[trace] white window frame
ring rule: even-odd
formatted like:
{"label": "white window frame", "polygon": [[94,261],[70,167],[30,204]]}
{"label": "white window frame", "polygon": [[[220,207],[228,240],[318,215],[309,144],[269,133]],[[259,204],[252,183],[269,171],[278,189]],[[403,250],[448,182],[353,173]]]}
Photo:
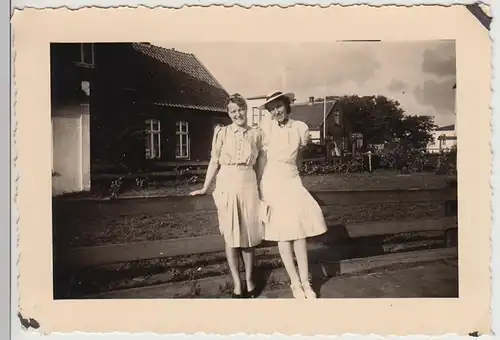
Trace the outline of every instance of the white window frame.
{"label": "white window frame", "polygon": [[[258,126],[260,123],[262,119],[262,110],[257,107],[253,107],[252,110],[252,126]],[[257,116],[257,120],[256,118]]]}
{"label": "white window frame", "polygon": [[145,155],[146,159],[161,159],[161,124],[160,120],[156,119],[149,119],[145,121],[146,127],[146,138]]}
{"label": "white window frame", "polygon": [[[91,67],[95,66],[95,56],[94,43],[80,43],[80,59],[78,62],[78,64]],[[85,45],[90,45],[91,49],[91,56],[90,54],[91,63],[88,63],[85,59]]]}
{"label": "white window frame", "polygon": [[[190,159],[190,142],[189,127],[189,123],[186,121],[177,121],[176,124],[176,150],[175,155],[176,159]],[[186,154],[182,154],[183,147],[184,145],[182,136],[186,136]]]}

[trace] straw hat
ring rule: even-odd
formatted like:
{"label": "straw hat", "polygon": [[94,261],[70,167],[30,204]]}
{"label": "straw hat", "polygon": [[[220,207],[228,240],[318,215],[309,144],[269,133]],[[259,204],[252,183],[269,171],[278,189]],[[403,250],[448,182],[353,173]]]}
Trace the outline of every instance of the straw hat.
{"label": "straw hat", "polygon": [[293,103],[295,97],[294,93],[284,93],[280,91],[276,91],[266,96],[266,101],[258,108],[263,109],[267,108],[266,107],[266,105],[275,100],[282,97],[287,97],[290,101],[290,103]]}

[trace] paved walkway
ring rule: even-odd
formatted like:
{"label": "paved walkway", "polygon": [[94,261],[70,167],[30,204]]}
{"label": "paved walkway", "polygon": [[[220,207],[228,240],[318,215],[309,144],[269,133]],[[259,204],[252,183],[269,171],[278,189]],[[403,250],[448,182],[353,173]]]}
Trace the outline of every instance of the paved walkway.
{"label": "paved walkway", "polygon": [[[417,297],[433,298],[458,297],[458,266],[457,261],[442,260],[435,263],[430,263],[408,268],[378,272],[368,274],[345,277],[335,277],[322,284],[320,291],[320,297],[325,298],[419,298]],[[263,293],[262,298],[292,298],[290,289],[281,289]]]}

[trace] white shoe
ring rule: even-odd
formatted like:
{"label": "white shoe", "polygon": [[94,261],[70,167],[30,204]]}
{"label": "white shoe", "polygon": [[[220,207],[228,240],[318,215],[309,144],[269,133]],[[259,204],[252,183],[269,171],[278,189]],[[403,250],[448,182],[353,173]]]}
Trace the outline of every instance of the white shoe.
{"label": "white shoe", "polygon": [[317,299],[317,295],[316,294],[313,290],[309,282],[305,283],[307,284],[302,284],[302,288],[306,299]]}
{"label": "white shoe", "polygon": [[306,296],[302,287],[302,285],[298,284],[292,284],[290,286],[292,290],[293,297],[296,299],[306,299]]}

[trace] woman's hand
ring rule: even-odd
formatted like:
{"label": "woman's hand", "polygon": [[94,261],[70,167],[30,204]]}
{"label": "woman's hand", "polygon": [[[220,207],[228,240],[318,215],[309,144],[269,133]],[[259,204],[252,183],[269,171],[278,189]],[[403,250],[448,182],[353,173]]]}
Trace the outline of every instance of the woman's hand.
{"label": "woman's hand", "polygon": [[189,193],[190,196],[205,195],[207,191],[207,189],[203,188],[202,189],[196,190]]}

